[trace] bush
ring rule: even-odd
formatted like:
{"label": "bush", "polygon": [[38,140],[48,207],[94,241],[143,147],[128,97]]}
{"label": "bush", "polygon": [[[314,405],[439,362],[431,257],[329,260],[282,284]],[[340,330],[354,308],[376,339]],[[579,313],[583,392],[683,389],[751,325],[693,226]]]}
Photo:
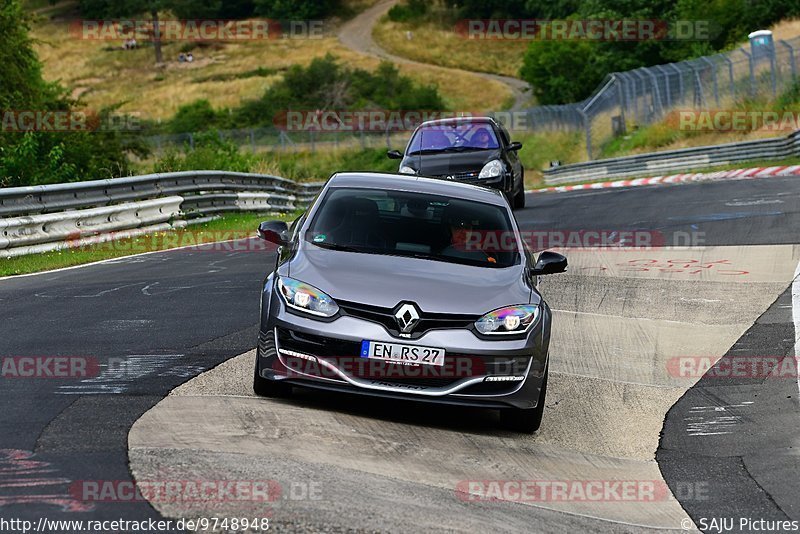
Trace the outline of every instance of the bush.
{"label": "bush", "polygon": [[292,20],[320,18],[332,14],[333,11],[339,7],[339,0],[254,0],[256,14],[268,18],[282,20]]}
{"label": "bush", "polygon": [[[374,73],[360,69],[352,69],[342,66],[333,55],[329,54],[322,58],[316,58],[306,67],[295,65],[287,70],[283,79],[270,87],[261,98],[245,102],[238,108],[231,111],[230,116],[217,113],[215,120],[205,127],[224,127],[237,128],[273,126],[275,118],[289,110],[334,110],[353,109],[418,110],[441,111],[445,106],[437,87],[430,85],[420,85],[404,75],[391,63],[383,62]],[[198,120],[197,126],[203,126]]]}
{"label": "bush", "polygon": [[400,3],[392,6],[388,12],[388,17],[391,21],[404,23],[424,19],[428,12],[429,3],[424,0],[409,0],[405,3]]}
{"label": "bush", "polygon": [[178,133],[195,132],[214,128],[217,122],[218,116],[208,100],[202,99],[179,107],[175,115],[171,120],[169,124],[169,128],[172,133]]}
{"label": "bush", "polygon": [[217,131],[208,131],[195,136],[193,150],[186,146],[181,150],[173,149],[169,150],[154,164],[153,171],[157,173],[196,170],[221,170],[235,172],[249,172],[254,164],[254,156],[239,152],[238,148],[234,143],[221,139]]}

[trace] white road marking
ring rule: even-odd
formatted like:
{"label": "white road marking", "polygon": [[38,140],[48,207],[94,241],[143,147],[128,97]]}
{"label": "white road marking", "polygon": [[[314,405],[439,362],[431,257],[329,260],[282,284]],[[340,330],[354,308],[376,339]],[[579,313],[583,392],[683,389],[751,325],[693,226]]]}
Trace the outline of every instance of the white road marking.
{"label": "white road marking", "polygon": [[[797,278],[800,277],[800,262],[799,262],[795,271],[792,286],[792,315],[795,334],[794,355],[796,359],[800,356],[798,349],[798,341],[800,337],[798,334],[800,331],[800,283]],[[800,403],[800,372],[797,373],[798,393],[798,400]]]}

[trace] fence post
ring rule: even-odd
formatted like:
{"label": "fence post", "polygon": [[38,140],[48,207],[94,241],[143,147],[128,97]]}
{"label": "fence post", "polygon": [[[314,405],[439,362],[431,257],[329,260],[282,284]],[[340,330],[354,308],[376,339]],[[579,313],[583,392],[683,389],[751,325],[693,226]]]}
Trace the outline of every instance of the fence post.
{"label": "fence post", "polygon": [[591,128],[591,124],[589,120],[588,115],[584,109],[579,108],[579,112],[583,118],[583,121],[585,130],[586,146],[588,158],[590,161],[593,159],[592,152]]}
{"label": "fence post", "polygon": [[639,71],[639,69],[635,69],[637,70],[632,71],[632,75],[639,79],[641,83],[641,102],[641,109],[642,113],[639,119],[639,124],[642,125],[649,123],[649,111],[646,98],[646,89],[645,82],[646,78]]}
{"label": "fence post", "polygon": [[[653,102],[657,102],[660,115],[663,116],[663,105],[661,101],[660,92],[658,88],[658,82],[656,77],[652,70],[648,69],[646,71],[650,76],[652,81],[651,82],[653,89]],[[654,113],[655,111],[655,104],[654,106]]]}
{"label": "fence post", "polygon": [[721,57],[727,62],[728,66],[729,79],[731,88],[731,95],[735,100],[736,94],[736,89],[734,76],[733,69],[733,63],[728,54],[722,54]]}
{"label": "fence post", "polygon": [[675,64],[671,62],[670,66],[677,72],[679,85],[678,90],[678,97],[680,100],[680,102],[683,102],[685,98],[684,87],[684,83],[682,70]]}
{"label": "fence post", "polygon": [[693,60],[686,63],[692,68],[694,91],[694,100],[693,104],[695,108],[706,108],[707,106],[700,76],[700,72]]}
{"label": "fence post", "polygon": [[720,106],[719,97],[718,85],[716,64],[707,57],[700,58],[709,65],[710,65],[713,78],[713,89],[715,101],[715,105],[718,107]]}
{"label": "fence post", "polygon": [[256,151],[255,140],[255,136],[254,129],[251,128],[249,132],[249,137],[252,150],[252,151],[255,155]]}
{"label": "fence post", "polygon": [[771,76],[772,94],[774,99],[777,95],[777,75],[776,71],[777,69],[777,65],[776,50],[773,44],[770,55],[770,66]]}
{"label": "fence post", "polygon": [[660,65],[656,65],[655,69],[664,76],[665,86],[665,94],[667,107],[670,111],[672,109],[672,105],[671,90],[670,86],[669,73]]}
{"label": "fence post", "polygon": [[750,84],[750,88],[751,98],[755,98],[757,92],[756,88],[754,59],[750,53],[748,53],[742,46],[741,51],[744,53],[748,59],[749,68]]}
{"label": "fence post", "polygon": [[794,53],[794,49],[791,44],[783,40],[778,41],[788,49],[790,62],[790,67],[793,81],[797,77],[797,73]]}
{"label": "fence post", "polygon": [[622,125],[623,129],[627,130],[626,120],[625,115],[625,106],[623,88],[622,86],[623,82],[620,82],[618,77],[616,73],[611,75],[612,76],[617,86],[617,91],[618,103],[620,110],[620,118]]}

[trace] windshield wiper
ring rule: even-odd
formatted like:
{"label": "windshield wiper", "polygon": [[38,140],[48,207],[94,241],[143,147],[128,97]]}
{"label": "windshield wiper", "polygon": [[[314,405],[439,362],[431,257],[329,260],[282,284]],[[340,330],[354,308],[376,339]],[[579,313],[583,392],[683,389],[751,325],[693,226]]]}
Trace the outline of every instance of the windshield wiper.
{"label": "windshield wiper", "polygon": [[317,242],[309,241],[314,245],[323,248],[332,250],[354,252],[364,252],[364,249],[359,248],[335,243]]}
{"label": "windshield wiper", "polygon": [[410,152],[407,154],[408,156],[417,155],[431,154],[440,153],[448,149],[444,148],[438,148],[436,149],[427,149],[417,150]]}
{"label": "windshield wiper", "polygon": [[457,152],[474,151],[489,150],[489,148],[485,148],[469,146],[458,146],[454,147],[449,147],[441,151],[446,152]]}

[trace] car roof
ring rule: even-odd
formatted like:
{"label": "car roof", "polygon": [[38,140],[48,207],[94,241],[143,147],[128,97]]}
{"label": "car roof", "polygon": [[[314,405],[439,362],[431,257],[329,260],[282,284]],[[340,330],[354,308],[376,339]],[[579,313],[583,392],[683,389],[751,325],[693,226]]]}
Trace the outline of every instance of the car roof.
{"label": "car roof", "polygon": [[456,124],[467,123],[484,123],[493,125],[497,125],[497,122],[491,117],[476,117],[467,116],[463,117],[456,117],[426,121],[421,124],[418,128],[431,126]]}
{"label": "car roof", "polygon": [[334,174],[326,184],[326,188],[333,187],[361,187],[386,190],[406,191],[445,195],[458,198],[493,204],[499,206],[505,206],[505,200],[500,192],[496,189],[434,178],[430,178],[405,174],[366,172],[343,172]]}

